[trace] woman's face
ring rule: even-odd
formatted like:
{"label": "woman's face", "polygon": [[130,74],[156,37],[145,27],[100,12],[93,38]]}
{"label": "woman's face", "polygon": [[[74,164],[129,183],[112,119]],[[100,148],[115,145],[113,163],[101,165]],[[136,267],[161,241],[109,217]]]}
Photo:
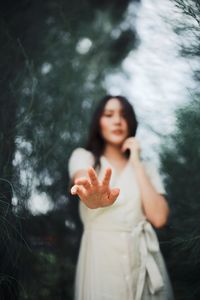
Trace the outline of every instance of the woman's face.
{"label": "woman's face", "polygon": [[111,98],[106,104],[104,108],[104,110],[100,119],[100,126],[101,134],[106,143],[108,143],[117,146],[121,146],[128,135],[128,125],[126,120],[124,116],[124,113],[122,105],[118,99],[116,98]]}

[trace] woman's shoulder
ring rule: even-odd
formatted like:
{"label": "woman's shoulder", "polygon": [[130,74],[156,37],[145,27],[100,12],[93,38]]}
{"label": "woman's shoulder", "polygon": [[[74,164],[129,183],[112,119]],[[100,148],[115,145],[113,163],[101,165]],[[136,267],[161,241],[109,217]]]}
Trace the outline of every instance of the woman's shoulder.
{"label": "woman's shoulder", "polygon": [[70,177],[72,178],[75,173],[80,170],[85,170],[94,165],[94,157],[92,153],[84,148],[80,147],[77,148],[73,150],[69,159],[68,166]]}
{"label": "woman's shoulder", "polygon": [[86,149],[82,147],[77,147],[79,148],[76,148],[72,151],[71,156],[71,157],[73,156],[85,158],[88,157],[93,157],[93,155],[91,151],[87,150]]}

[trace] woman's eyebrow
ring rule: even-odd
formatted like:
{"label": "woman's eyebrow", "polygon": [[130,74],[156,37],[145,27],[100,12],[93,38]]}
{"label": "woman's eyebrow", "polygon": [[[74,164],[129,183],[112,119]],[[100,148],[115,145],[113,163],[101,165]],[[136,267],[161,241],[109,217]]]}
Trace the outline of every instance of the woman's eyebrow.
{"label": "woman's eyebrow", "polygon": [[[116,110],[114,109],[104,109],[104,112],[114,112]],[[124,113],[124,109],[119,109],[120,114],[121,113]]]}
{"label": "woman's eyebrow", "polygon": [[104,109],[104,113],[105,111],[108,112],[113,112],[115,110],[113,109]]}

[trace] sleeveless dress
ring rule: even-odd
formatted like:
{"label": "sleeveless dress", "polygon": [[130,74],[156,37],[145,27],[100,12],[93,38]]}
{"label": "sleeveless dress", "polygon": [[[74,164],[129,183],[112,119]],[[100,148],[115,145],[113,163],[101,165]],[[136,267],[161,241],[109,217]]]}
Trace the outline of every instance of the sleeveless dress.
{"label": "sleeveless dress", "polygon": [[[91,209],[81,202],[79,206],[81,219],[84,226],[76,272],[75,287],[75,300],[170,300],[174,299],[170,282],[162,255],[160,251],[157,237],[153,228],[144,216],[141,206],[140,191],[137,183],[133,166],[128,162],[120,174],[117,173],[104,156],[100,157],[101,167],[99,173],[99,179],[102,179],[106,168],[111,166],[112,172],[110,186],[120,188],[120,194],[114,204],[108,207],[95,209]],[[78,148],[72,152],[69,162],[69,172],[71,179],[78,170],[87,169],[94,164],[94,158],[92,153],[82,148]],[[145,162],[144,167],[153,185],[157,191],[162,194],[165,192],[161,179],[155,168],[152,164]]]}

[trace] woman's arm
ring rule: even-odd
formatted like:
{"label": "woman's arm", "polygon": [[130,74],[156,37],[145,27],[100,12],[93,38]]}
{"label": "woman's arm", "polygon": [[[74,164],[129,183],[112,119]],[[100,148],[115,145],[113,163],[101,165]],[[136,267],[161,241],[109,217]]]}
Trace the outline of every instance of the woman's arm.
{"label": "woman's arm", "polygon": [[165,225],[167,221],[169,213],[169,208],[166,199],[160,194],[156,191],[151,182],[148,176],[145,171],[144,167],[140,161],[138,161],[134,163],[134,165],[135,171],[139,186],[141,195],[142,202],[142,206],[145,214],[148,220],[157,228],[159,228]]}
{"label": "woman's arm", "polygon": [[124,151],[129,148],[130,152],[130,161],[134,168],[139,186],[141,195],[142,205],[143,210],[145,215],[155,228],[159,228],[165,225],[167,221],[169,213],[169,208],[166,199],[160,194],[156,190],[152,184],[145,170],[143,165],[140,160],[139,155],[140,149],[138,141],[134,138],[128,138],[125,142],[122,148],[123,152]]}

